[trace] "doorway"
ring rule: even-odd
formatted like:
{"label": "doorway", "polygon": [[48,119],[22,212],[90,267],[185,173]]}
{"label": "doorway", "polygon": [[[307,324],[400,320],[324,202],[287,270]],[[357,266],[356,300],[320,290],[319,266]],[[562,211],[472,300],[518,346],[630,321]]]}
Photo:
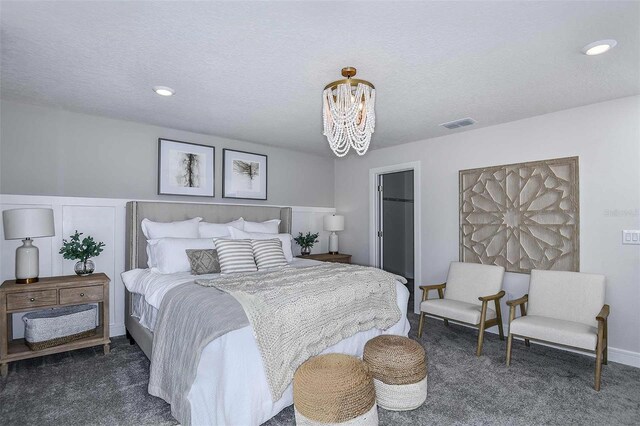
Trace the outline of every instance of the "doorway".
{"label": "doorway", "polygon": [[405,277],[408,281],[407,286],[410,293],[409,310],[415,310],[414,294],[415,283],[419,278],[420,262],[419,251],[419,194],[418,189],[419,163],[410,163],[406,164],[371,170],[371,174],[373,186],[372,206],[373,210],[372,233],[373,240],[372,249],[372,264],[386,271]]}

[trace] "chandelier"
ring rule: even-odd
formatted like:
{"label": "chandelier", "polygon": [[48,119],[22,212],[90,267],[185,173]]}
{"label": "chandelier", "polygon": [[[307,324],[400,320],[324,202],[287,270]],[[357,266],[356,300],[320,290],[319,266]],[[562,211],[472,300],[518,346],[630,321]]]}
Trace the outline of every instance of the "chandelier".
{"label": "chandelier", "polygon": [[375,87],[368,81],[353,78],[356,74],[356,69],[352,67],[342,68],[341,74],[345,79],[332,82],[326,86],[323,92],[323,121],[324,129],[323,134],[327,137],[331,150],[339,157],[344,157],[352,147],[359,155],[363,155],[367,152],[375,125]]}

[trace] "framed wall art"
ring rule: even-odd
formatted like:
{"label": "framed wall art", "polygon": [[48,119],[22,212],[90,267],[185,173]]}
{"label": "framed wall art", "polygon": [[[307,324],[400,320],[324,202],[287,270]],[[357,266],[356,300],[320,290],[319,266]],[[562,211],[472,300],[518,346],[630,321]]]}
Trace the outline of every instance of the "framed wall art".
{"label": "framed wall art", "polygon": [[214,180],[215,172],[215,147],[160,138],[158,142],[158,194],[165,195],[184,195],[213,197],[215,193],[215,184]]}
{"label": "framed wall art", "polygon": [[459,171],[459,251],[461,261],[504,266],[507,272],[529,273],[531,269],[579,271],[579,182],[578,157],[562,158],[465,170]]}
{"label": "framed wall art", "polygon": [[223,198],[229,198],[244,199],[267,200],[267,175],[268,171],[267,156],[253,153],[228,149],[223,149]]}

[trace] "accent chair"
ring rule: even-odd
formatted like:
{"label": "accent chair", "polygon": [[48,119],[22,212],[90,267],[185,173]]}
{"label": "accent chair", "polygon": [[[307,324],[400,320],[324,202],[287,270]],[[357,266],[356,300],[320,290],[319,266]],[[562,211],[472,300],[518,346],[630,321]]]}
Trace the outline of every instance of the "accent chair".
{"label": "accent chair", "polygon": [[[506,365],[510,365],[513,336],[524,338],[527,346],[529,346],[529,339],[595,352],[596,356],[594,390],[600,391],[601,365],[607,363],[607,318],[609,314],[609,305],[604,304],[605,294],[605,276],[601,275],[561,271],[531,270],[529,293],[521,298],[506,302],[510,308],[509,321],[509,331],[507,344]],[[516,307],[520,307],[521,316],[515,319]]]}
{"label": "accent chair", "polygon": [[[449,326],[449,320],[479,328],[476,355],[480,356],[483,345],[484,332],[487,328],[497,325],[499,329],[500,340],[504,340],[503,327],[500,306],[500,300],[506,293],[501,289],[505,270],[502,266],[485,265],[472,263],[451,262],[446,283],[433,285],[421,286],[422,294],[421,311],[418,332],[418,337],[422,337],[425,314],[444,319],[445,326]],[[430,290],[437,290],[439,299],[428,299]],[[489,308],[489,302],[494,302],[495,309]]]}

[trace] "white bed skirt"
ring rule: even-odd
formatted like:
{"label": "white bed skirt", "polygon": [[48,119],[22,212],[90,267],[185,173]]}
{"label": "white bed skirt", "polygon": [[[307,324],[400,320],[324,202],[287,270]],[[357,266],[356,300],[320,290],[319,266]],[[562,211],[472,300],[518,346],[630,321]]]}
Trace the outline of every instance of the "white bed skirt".
{"label": "white bed skirt", "polygon": [[[278,401],[272,401],[260,353],[254,338],[251,327],[247,326],[229,333],[213,341],[203,350],[197,371],[197,375],[188,396],[191,407],[191,421],[193,426],[252,425],[262,424],[293,403],[292,385],[290,385]],[[349,354],[361,357],[365,343],[372,338],[381,334],[408,335],[410,326],[406,316],[409,293],[405,286],[398,282],[396,286],[397,292],[397,301],[402,313],[401,320],[387,330],[372,329],[347,338],[326,349],[323,353],[335,352]]]}

